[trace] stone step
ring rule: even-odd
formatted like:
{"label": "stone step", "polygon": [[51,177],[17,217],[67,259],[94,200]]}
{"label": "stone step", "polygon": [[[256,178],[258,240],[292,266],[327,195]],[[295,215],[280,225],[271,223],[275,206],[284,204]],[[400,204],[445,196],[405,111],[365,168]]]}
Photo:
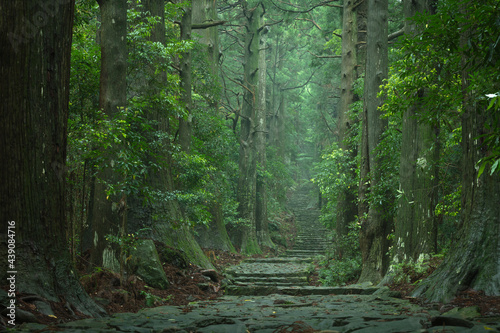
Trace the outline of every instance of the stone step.
{"label": "stone step", "polygon": [[261,285],[286,285],[290,286],[297,285],[308,285],[308,276],[299,276],[289,277],[291,276],[283,277],[277,277],[273,276],[265,277],[247,276],[245,277],[238,277],[233,280],[234,283],[238,285],[246,285],[250,284]]}
{"label": "stone step", "polygon": [[374,287],[362,287],[358,286],[336,287],[326,287],[322,286],[318,287],[312,286],[299,286],[295,287],[279,286],[265,286],[255,285],[241,286],[231,285],[226,288],[226,295],[264,296],[274,294],[280,294],[296,296],[317,295],[371,295],[380,288]]}
{"label": "stone step", "polygon": [[319,255],[325,255],[325,251],[321,251],[305,250],[287,250],[286,254],[293,257],[305,257],[309,258],[318,256]]}
{"label": "stone step", "polygon": [[305,245],[318,244],[322,246],[326,246],[331,243],[330,242],[326,240],[322,239],[304,239],[300,238],[302,239],[296,239],[296,243],[295,241],[296,246],[299,245]]}
{"label": "stone step", "polygon": [[328,244],[329,243],[324,243],[317,241],[319,242],[296,242],[294,246],[294,248],[303,247],[309,247],[326,248]]}
{"label": "stone step", "polygon": [[270,263],[281,263],[302,264],[306,264],[311,263],[311,261],[303,258],[283,257],[272,257],[268,258],[250,258],[246,259],[241,263],[265,263],[263,264]]}
{"label": "stone step", "polygon": [[233,278],[248,277],[287,277],[308,276],[310,273],[309,265],[304,263],[299,263],[297,261],[294,263],[287,262],[277,263],[261,263],[257,262],[251,263],[247,263],[243,262],[236,266],[231,267],[225,270],[225,273]]}

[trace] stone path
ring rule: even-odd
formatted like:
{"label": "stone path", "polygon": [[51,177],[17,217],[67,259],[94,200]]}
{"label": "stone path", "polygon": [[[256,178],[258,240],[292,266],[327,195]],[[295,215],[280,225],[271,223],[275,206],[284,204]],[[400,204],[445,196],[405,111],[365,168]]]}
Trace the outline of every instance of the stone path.
{"label": "stone path", "polygon": [[[57,325],[58,330],[64,332],[167,332],[232,333],[339,332],[384,332],[494,332],[500,330],[500,324],[474,322],[463,313],[452,316],[441,316],[439,312],[421,308],[397,297],[399,293],[391,292],[387,287],[379,288],[367,285],[359,285],[344,287],[314,287],[308,285],[308,278],[313,268],[311,258],[324,253],[326,244],[325,233],[318,224],[319,213],[308,193],[308,186],[299,189],[290,202],[296,217],[299,230],[296,246],[287,253],[287,257],[275,258],[249,259],[225,271],[229,283],[224,296],[214,301],[194,302],[184,307],[166,306],[144,309],[135,314],[131,313],[116,314],[107,318],[81,320]],[[19,332],[30,332],[47,329],[41,324],[27,324],[20,327]]]}
{"label": "stone path", "polygon": [[328,241],[326,237],[327,231],[319,221],[320,211],[318,207],[314,187],[312,183],[308,183],[299,187],[289,201],[288,206],[295,215],[298,233],[294,248],[287,250],[287,256],[296,257],[314,257],[318,255],[324,255],[328,245]]}
{"label": "stone path", "polygon": [[309,287],[309,277],[314,269],[313,258],[324,254],[327,247],[326,231],[319,222],[320,211],[314,201],[313,188],[310,183],[300,187],[290,199],[288,205],[294,214],[298,230],[298,234],[293,248],[288,250],[285,257],[248,259],[237,265],[226,270],[225,274],[232,284],[226,288],[226,295],[246,295],[261,296],[273,294],[303,295],[322,294],[329,294],[329,288],[317,288]]}
{"label": "stone path", "polygon": [[[58,325],[58,329],[63,332],[125,332],[186,333],[190,332],[209,333],[249,333],[320,332],[326,333],[339,332],[373,333],[404,332],[475,332],[496,331],[494,326],[450,317],[440,317],[437,311],[428,311],[400,299],[390,297],[382,293],[373,295],[320,295],[300,296],[276,295],[248,297],[244,296],[225,296],[215,301],[208,301],[193,303],[185,307],[164,306],[142,310],[135,314],[131,313],[116,314],[107,318],[81,320]],[[22,327],[21,332],[32,332],[39,329],[44,329],[43,325],[31,324]]]}

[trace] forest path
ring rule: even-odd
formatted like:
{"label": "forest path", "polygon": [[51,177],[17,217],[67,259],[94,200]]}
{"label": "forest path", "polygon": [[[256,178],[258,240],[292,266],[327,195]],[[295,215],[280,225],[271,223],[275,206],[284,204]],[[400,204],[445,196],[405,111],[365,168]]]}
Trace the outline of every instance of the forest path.
{"label": "forest path", "polygon": [[484,332],[484,325],[466,320],[440,316],[439,312],[420,307],[400,298],[386,287],[380,288],[367,285],[357,285],[345,287],[321,287],[309,286],[308,279],[313,268],[312,257],[325,252],[324,228],[318,222],[319,213],[309,184],[305,184],[293,195],[289,204],[296,217],[299,232],[295,248],[284,257],[249,259],[226,270],[226,277],[233,283],[227,286],[225,296],[211,301],[193,302],[186,306],[162,306],[144,309],[136,313],[118,313],[106,318],[87,319],[61,324],[48,328],[39,324],[26,324],[19,327],[21,332],[32,332],[36,330],[72,332],[163,332],[237,333],[334,332],[443,332],[446,325],[446,332]]}
{"label": "forest path", "polygon": [[324,255],[328,245],[328,241],[326,237],[327,231],[319,221],[320,211],[318,203],[318,190],[313,183],[308,182],[301,185],[293,194],[290,198],[287,207],[294,213],[298,234],[293,248],[287,250],[287,256],[292,257],[312,258],[319,255]]}

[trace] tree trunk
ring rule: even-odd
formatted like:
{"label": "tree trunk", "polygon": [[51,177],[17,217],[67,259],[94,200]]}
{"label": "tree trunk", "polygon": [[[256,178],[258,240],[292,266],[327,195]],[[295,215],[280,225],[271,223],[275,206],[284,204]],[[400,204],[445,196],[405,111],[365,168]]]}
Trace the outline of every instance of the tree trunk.
{"label": "tree trunk", "polygon": [[[395,240],[396,244],[393,263],[421,260],[437,250],[437,223],[434,212],[437,201],[438,174],[437,165],[439,156],[438,131],[431,124],[419,122],[417,117],[424,106],[418,103],[407,109],[403,116],[402,139],[400,166],[400,186],[401,196],[398,202],[398,210],[395,225]],[[417,13],[430,12],[427,0],[418,1],[405,1],[404,6],[405,18],[413,17]],[[406,21],[405,26],[405,34],[409,36],[416,35],[415,26]],[[420,98],[424,97],[425,91],[421,91]]]}
{"label": "tree trunk", "polygon": [[[383,104],[384,97],[377,97],[381,86],[388,73],[388,27],[387,23],[388,7],[388,0],[368,0],[367,34],[367,52],[366,71],[364,92],[363,129],[361,177],[360,196],[368,180],[364,177],[369,175],[369,187],[371,194],[379,186],[382,174],[380,157],[377,156],[377,148],[381,140],[382,135],[387,125],[387,120],[381,119],[378,107]],[[359,282],[369,281],[377,284],[383,277],[388,266],[387,254],[389,246],[387,236],[390,232],[391,224],[382,202],[375,202],[371,201],[366,216],[360,215],[361,224],[360,239],[360,245],[362,256],[362,271]],[[363,199],[367,192],[363,192]]]}
{"label": "tree trunk", "polygon": [[[127,0],[98,0],[101,13],[101,68],[100,79],[99,108],[105,113],[109,120],[113,119],[117,114],[120,108],[126,107],[127,101],[127,90],[126,79],[128,51],[127,46]],[[114,160],[118,156],[108,155],[107,151],[119,151],[117,146],[104,152],[104,160],[107,165],[102,167],[98,173],[95,188],[91,225],[94,243],[91,252],[91,262],[97,266],[113,267],[113,263],[119,261],[119,255],[115,253],[115,249],[106,239],[107,235],[119,236],[124,234],[123,220],[126,215],[126,195],[117,193],[110,195],[106,193],[109,189],[109,184],[114,185],[120,180],[119,175],[114,169]]]}
{"label": "tree trunk", "polygon": [[[162,242],[183,252],[192,263],[206,269],[214,269],[213,265],[205,255],[193,235],[190,226],[186,224],[178,203],[175,199],[158,198],[152,207],[154,214],[157,218],[153,224],[153,234],[155,239]],[[151,178],[155,183],[155,188],[160,192],[167,193],[174,190],[174,184],[171,170],[168,166]],[[166,120],[161,120],[159,126],[166,132]],[[170,161],[166,164],[172,165]],[[166,157],[169,161],[170,158]]]}
{"label": "tree trunk", "polygon": [[[180,62],[180,75],[182,94],[182,101],[186,109],[187,115],[188,116],[179,118],[179,142],[183,151],[190,152],[191,148],[192,122],[192,116],[191,112],[192,108],[192,99],[191,68],[191,49],[181,53]],[[181,41],[187,41],[191,40],[192,26],[192,8],[190,4],[183,8],[184,12],[181,23],[181,35],[180,37]]]}
{"label": "tree trunk", "polygon": [[[211,66],[210,73],[215,79],[219,74],[219,35],[217,26],[212,26],[212,27],[200,29],[196,29],[195,33],[195,37],[199,42],[205,46],[205,52],[207,59],[207,63]],[[192,0],[192,20],[194,25],[213,22],[217,20],[217,0]],[[201,37],[196,37],[197,34]]]}
{"label": "tree trunk", "polygon": [[[152,238],[182,251],[193,264],[209,269],[214,268],[194,238],[191,228],[183,222],[184,218],[178,203],[175,199],[168,200],[163,197],[153,198],[152,204],[145,207],[141,205],[142,199],[135,200],[134,210],[130,215],[132,219],[138,222],[134,226],[135,230],[138,226],[152,228]],[[159,159],[154,163],[164,167],[159,171],[150,171],[147,181],[150,188],[153,192],[161,193],[168,196],[174,189],[171,165],[170,148],[166,150],[172,143],[165,139],[160,145],[164,149],[153,152],[151,158]],[[159,17],[161,23],[154,26],[149,41],[166,44],[166,40],[164,20],[165,9],[164,0],[148,0],[145,4],[145,10],[150,12],[151,16]],[[153,107],[149,110],[148,117],[157,123],[155,130],[164,134],[169,133],[168,121],[163,110],[158,110]],[[156,71],[155,66],[151,66],[148,75],[152,76],[159,85],[166,85],[167,78],[166,73]],[[143,87],[147,92],[150,87]]]}
{"label": "tree trunk", "polygon": [[42,2],[30,0],[18,1],[2,2],[0,14],[0,40],[2,45],[0,69],[0,97],[2,101],[0,113],[0,155],[4,160],[0,167],[0,195],[2,227],[0,242],[3,269],[1,275],[2,281],[14,282],[17,292],[37,295],[56,302],[64,300],[81,312],[93,316],[102,316],[106,313],[92,301],[80,285],[70,258],[66,234],[68,227],[65,212],[65,168],[67,145],[67,128],[69,93],[70,60],[74,3],[49,0]]}
{"label": "tree trunk", "polygon": [[[359,34],[359,28],[365,31],[366,19],[366,0],[360,4],[350,0],[344,2],[343,13],[342,42],[341,85],[341,90],[338,114],[338,124],[339,148],[347,152],[349,159],[355,160],[358,152],[357,147],[350,145],[348,141],[355,134],[350,131],[356,120],[349,115],[349,110],[352,104],[360,98],[354,94],[354,84],[364,68],[364,64],[365,56],[361,55],[367,50],[358,44],[358,40],[363,38]],[[355,221],[358,211],[356,194],[353,191],[345,190],[338,198],[336,217],[336,231],[337,237],[341,238],[347,236],[349,223]],[[357,176],[355,170],[348,170],[354,180]],[[341,256],[340,249],[338,255]]]}
{"label": "tree trunk", "polygon": [[[271,49],[272,55],[271,55],[273,67],[272,68],[272,82],[270,110],[268,120],[268,144],[273,150],[273,160],[277,161],[280,163],[285,164],[285,125],[286,111],[284,93],[281,88],[277,75],[282,66],[281,57],[282,59],[281,41],[282,35],[278,34],[275,38],[275,44]],[[277,199],[279,203],[283,208],[286,204],[286,189],[282,186],[281,182],[274,182],[276,188],[273,188],[273,192],[278,194]]]}
{"label": "tree trunk", "polygon": [[[225,225],[221,202],[223,199],[222,193],[214,193],[216,198],[216,203],[211,203],[209,208],[212,218],[208,227],[202,226],[197,227],[198,232],[196,238],[201,247],[226,251],[236,252],[229,238]],[[219,71],[218,61],[219,55],[219,39],[217,26],[206,28],[196,30],[195,38],[204,46],[202,51],[206,57],[206,63],[210,65],[210,73],[214,81],[218,77]],[[213,22],[217,20],[216,1],[210,0],[193,0],[192,11],[193,24],[197,25],[209,22]],[[217,100],[212,108],[214,113],[218,113]],[[201,35],[198,39],[197,35]]]}
{"label": "tree trunk", "polygon": [[239,161],[239,176],[237,192],[237,199],[239,203],[238,210],[239,216],[243,223],[237,230],[237,240],[240,246],[241,252],[249,254],[261,253],[261,250],[258,244],[256,233],[256,221],[255,217],[256,205],[256,170],[255,141],[255,110],[257,105],[258,91],[259,40],[259,35],[261,6],[260,5],[252,9],[248,9],[246,3],[243,3],[243,10],[247,21],[246,26],[247,31],[245,39],[244,84],[245,88],[241,119]]}
{"label": "tree trunk", "polygon": [[[491,175],[487,172],[483,173],[478,180],[476,166],[478,161],[489,154],[489,147],[485,147],[478,138],[481,134],[486,133],[493,124],[498,124],[498,116],[493,112],[487,112],[485,106],[469,87],[471,78],[474,73],[476,64],[470,58],[472,53],[468,53],[467,46],[470,39],[474,37],[472,29],[468,26],[463,29],[460,42],[465,51],[462,55],[462,94],[463,98],[462,113],[462,146],[463,154],[461,228],[448,254],[442,264],[426,279],[415,289],[414,296],[425,296],[432,302],[448,302],[460,291],[469,288],[484,291],[486,295],[500,296],[500,225],[499,221],[500,211],[500,177],[498,172]],[[464,3],[462,10],[467,15],[467,11],[472,8],[471,3]]]}
{"label": "tree trunk", "polygon": [[[256,230],[258,241],[260,246],[270,248],[276,248],[270,237],[268,223],[267,200],[267,181],[264,173],[267,167],[266,146],[267,139],[266,138],[267,127],[266,122],[267,111],[266,98],[266,78],[267,74],[266,59],[266,39],[267,30],[265,27],[261,32],[258,69],[258,93],[256,109],[255,145],[257,164],[260,172],[257,172],[256,185]],[[261,18],[262,21],[263,12]]]}
{"label": "tree trunk", "polygon": [[200,225],[195,228],[197,232],[195,236],[198,243],[202,248],[215,249],[235,253],[236,251],[234,247],[231,242],[224,223],[224,218],[221,204],[217,203],[210,208],[210,212],[212,215],[212,219],[208,226]]}

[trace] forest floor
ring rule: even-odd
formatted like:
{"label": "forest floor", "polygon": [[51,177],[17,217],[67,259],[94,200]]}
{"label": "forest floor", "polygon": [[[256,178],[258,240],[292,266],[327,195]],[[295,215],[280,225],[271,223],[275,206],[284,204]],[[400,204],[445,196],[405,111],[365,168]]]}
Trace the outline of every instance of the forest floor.
{"label": "forest floor", "polygon": [[[208,283],[203,274],[204,269],[190,264],[187,268],[180,268],[165,263],[164,269],[171,284],[167,290],[161,290],[148,287],[139,279],[131,277],[122,286],[118,275],[105,270],[100,270],[93,273],[90,279],[85,279],[84,287],[91,297],[104,307],[109,315],[117,313],[131,312],[135,313],[143,308],[170,305],[185,307],[188,309],[191,302],[215,299],[223,295],[224,283],[224,277],[217,273],[216,282]],[[409,283],[399,283],[388,286],[393,290],[401,291],[402,297],[422,306],[445,312],[455,307],[461,308],[475,306],[479,308],[482,316],[500,316],[500,297],[486,296],[482,293],[471,290],[467,290],[461,293],[449,304],[427,304],[422,300],[408,297],[415,285]],[[63,302],[49,302],[55,315],[49,316],[41,314],[29,300],[28,295],[19,295],[18,307],[33,314],[40,323],[50,325],[67,322],[86,317],[82,314],[71,314]],[[232,253],[215,250],[210,254],[214,254],[212,263],[220,273],[227,267],[236,265],[246,257]],[[311,285],[320,285],[317,274],[319,269],[318,265],[310,280]],[[428,271],[418,277],[423,278],[432,272],[433,265]],[[257,257],[265,257],[273,254],[268,253]]]}

